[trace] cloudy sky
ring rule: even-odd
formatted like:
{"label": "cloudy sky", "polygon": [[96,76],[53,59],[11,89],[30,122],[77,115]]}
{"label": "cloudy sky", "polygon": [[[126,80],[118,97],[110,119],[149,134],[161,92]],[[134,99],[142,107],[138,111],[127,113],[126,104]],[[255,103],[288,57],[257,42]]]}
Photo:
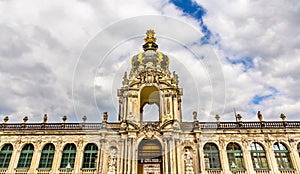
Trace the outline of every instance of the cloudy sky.
{"label": "cloudy sky", "polygon": [[146,29],[153,28],[157,34],[159,50],[171,57],[170,70],[179,73],[180,84],[184,91],[183,102],[183,120],[192,120],[192,111],[198,111],[200,121],[212,121],[217,113],[223,121],[234,121],[234,109],[243,116],[243,120],[253,121],[257,120],[256,114],[258,110],[262,111],[265,120],[280,120],[279,115],[284,112],[288,120],[300,120],[300,47],[300,0],[274,0],[270,1],[262,0],[153,0],[149,1],[131,0],[124,1],[110,0],[90,0],[42,1],[0,0],[0,114],[2,118],[8,114],[11,122],[21,122],[25,115],[29,117],[29,122],[41,122],[43,114],[47,113],[49,122],[59,122],[63,115],[67,115],[69,121],[80,122],[83,115],[87,115],[89,122],[101,121],[103,112],[108,111],[110,121],[116,121],[118,113],[118,101],[116,91],[121,85],[121,81],[124,71],[130,71],[130,58],[142,50],[143,39]]}

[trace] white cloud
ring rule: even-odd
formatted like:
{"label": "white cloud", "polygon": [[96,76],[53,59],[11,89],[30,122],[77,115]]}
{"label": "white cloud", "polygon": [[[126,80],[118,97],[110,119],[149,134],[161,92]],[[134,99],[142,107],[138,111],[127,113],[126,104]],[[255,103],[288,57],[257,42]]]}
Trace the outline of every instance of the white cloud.
{"label": "white cloud", "polygon": [[[223,62],[224,73],[226,81],[227,95],[227,111],[225,111],[225,117],[232,117],[233,112],[230,113],[230,108],[237,107],[239,111],[247,114],[243,117],[248,120],[258,120],[254,114],[259,110],[263,112],[266,118],[279,120],[280,112],[287,113],[287,119],[295,119],[300,113],[296,108],[299,99],[299,93],[296,86],[299,86],[300,82],[299,70],[300,64],[299,45],[300,41],[298,28],[300,27],[299,19],[300,5],[299,1],[284,1],[280,0],[270,1],[249,1],[241,0],[229,1],[197,1],[208,11],[204,18],[204,22],[213,33],[219,35]],[[225,61],[225,57],[229,57],[234,60],[245,57],[249,57],[253,58],[254,68],[243,73],[243,64],[231,64],[227,61]],[[250,103],[255,95],[262,95],[270,94],[270,86],[280,91],[257,105]]]}
{"label": "white cloud", "polygon": [[[260,109],[267,119],[278,118],[281,112],[286,113],[287,117],[295,118],[300,113],[297,109],[299,105],[299,94],[296,90],[300,84],[299,77],[300,55],[299,14],[300,3],[296,1],[247,1],[243,0],[231,1],[198,1],[208,11],[204,18],[204,22],[213,33],[219,35],[221,47],[215,54],[199,50],[190,44],[194,41],[199,41],[199,38],[184,32],[190,27],[200,32],[199,21],[186,15],[172,4],[167,1],[156,0],[152,1],[114,1],[110,0],[100,1],[92,0],[72,1],[30,1],[0,1],[0,42],[1,46],[0,51],[0,84],[6,84],[0,87],[1,94],[0,115],[10,115],[11,121],[21,122],[21,118],[25,115],[29,115],[29,121],[41,121],[43,113],[48,113],[50,121],[59,121],[64,114],[69,115],[69,121],[81,121],[81,116],[88,115],[88,121],[99,121],[101,112],[108,111],[111,118],[116,118],[116,89],[121,85],[120,81],[124,71],[128,69],[130,57],[141,50],[142,36],[145,30],[152,24],[151,28],[157,29],[159,50],[170,55],[172,60],[170,69],[178,72],[181,86],[184,87],[184,119],[191,120],[192,111],[199,110],[200,119],[205,120],[211,119],[217,112],[222,112],[223,102],[222,97],[226,96],[226,106],[222,120],[233,120],[233,108],[237,108],[247,120],[257,120],[253,113]],[[94,61],[87,59],[77,61],[81,51],[107,28],[117,23],[122,23],[130,18],[143,15],[165,15],[186,23],[183,27],[177,28],[175,23],[164,22],[159,24],[154,21],[143,21],[119,27],[117,31],[108,31],[103,39],[104,46],[117,41],[116,49],[109,54],[101,66],[102,57],[97,53],[107,49],[95,46],[89,56],[98,60]],[[231,64],[224,58],[228,55],[233,61],[245,56],[253,58],[254,68],[247,70],[240,64]],[[263,101],[257,105],[251,103],[252,98],[256,95],[270,95],[269,87],[275,87],[280,93]],[[207,58],[217,56],[215,60],[205,59],[199,61],[186,49],[182,48],[179,44],[185,44],[203,54],[207,54]],[[82,73],[76,74],[75,80],[80,79],[76,93],[72,94],[72,87],[73,73],[77,63],[84,68],[89,67]],[[222,95],[218,93],[223,90],[217,80],[223,69],[225,79],[226,89]],[[72,95],[76,98],[80,108],[77,116],[73,110]],[[222,64],[218,67],[212,63],[218,59]],[[129,40],[121,40],[134,31]],[[96,102],[99,108],[93,108]]]}
{"label": "white cloud", "polygon": [[[62,1],[35,1],[1,1],[0,14],[1,28],[0,41],[2,45],[0,51],[1,69],[0,84],[7,84],[1,86],[1,105],[0,115],[10,115],[10,121],[19,122],[24,115],[29,115],[29,121],[39,121],[44,113],[48,113],[49,117],[49,121],[59,121],[64,114],[69,116],[68,120],[75,121],[80,121],[82,115],[87,115],[90,120],[99,121],[99,113],[94,111],[89,104],[95,97],[86,91],[94,91],[93,85],[89,85],[81,84],[82,89],[73,95],[80,100],[81,109],[77,116],[73,111],[72,88],[73,72],[79,56],[87,43],[102,30],[115,23],[131,17],[146,15],[154,15],[163,14],[181,18],[194,24],[197,24],[196,20],[190,19],[186,17],[181,17],[182,12],[176,11],[174,6],[166,1],[153,1],[149,2],[141,1]],[[116,78],[114,73],[111,72],[102,76],[103,84],[97,92],[98,87],[95,88],[99,97],[103,97],[100,103],[99,112],[108,111],[113,112],[115,106],[106,103],[107,98],[115,98],[116,93],[110,91],[111,79]],[[107,35],[106,43],[114,37],[118,37],[123,35],[134,28],[139,28],[143,31],[135,34],[142,36],[146,29],[141,26],[125,26],[118,28],[118,35]],[[129,57],[124,57],[123,62],[127,59],[128,62],[131,55],[135,54],[141,47],[141,43],[135,43],[135,48],[130,47],[123,53]],[[92,65],[92,67],[86,70],[88,74],[96,75],[98,66]],[[105,68],[117,70],[120,66],[124,66],[119,62]],[[82,74],[77,74],[76,78],[85,79],[86,77]],[[88,59],[80,62],[89,66]],[[168,25],[164,30],[168,31]],[[117,115],[114,112],[110,115]]]}

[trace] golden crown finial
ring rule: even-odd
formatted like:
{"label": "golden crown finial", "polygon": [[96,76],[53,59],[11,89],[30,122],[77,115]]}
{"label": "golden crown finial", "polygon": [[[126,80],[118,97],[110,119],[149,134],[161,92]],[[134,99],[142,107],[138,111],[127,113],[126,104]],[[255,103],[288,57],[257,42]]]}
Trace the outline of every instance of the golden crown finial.
{"label": "golden crown finial", "polygon": [[147,43],[147,42],[151,42],[155,43],[156,42],[156,38],[154,37],[155,33],[156,32],[152,29],[150,29],[146,31],[146,33],[147,37],[143,40]]}

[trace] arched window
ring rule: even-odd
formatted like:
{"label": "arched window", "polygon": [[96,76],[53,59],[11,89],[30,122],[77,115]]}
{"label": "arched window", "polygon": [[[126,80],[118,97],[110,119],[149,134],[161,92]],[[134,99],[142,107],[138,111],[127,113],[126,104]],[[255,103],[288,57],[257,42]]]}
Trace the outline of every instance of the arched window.
{"label": "arched window", "polygon": [[144,105],[142,114],[143,120],[141,120],[145,122],[158,121],[159,119],[159,108],[156,104],[152,103],[154,104],[146,104]]}
{"label": "arched window", "polygon": [[[157,88],[153,86],[147,86],[142,89],[140,95],[140,120],[143,121],[147,122],[148,121],[159,121],[159,116],[160,110],[159,112],[160,106],[160,94],[158,88]],[[167,113],[171,112],[170,107],[168,107],[168,111],[166,111]]]}
{"label": "arched window", "polygon": [[290,158],[289,152],[286,146],[284,145],[286,144],[276,142],[273,146],[276,160],[278,165],[279,169],[291,169],[292,167],[291,161]]}
{"label": "arched window", "polygon": [[74,168],[74,164],[76,155],[76,146],[72,143],[68,143],[70,144],[66,144],[63,150],[63,152],[61,162],[60,168],[66,168],[68,165],[69,164],[71,168]]}
{"label": "arched window", "polygon": [[229,143],[227,146],[227,152],[229,165],[231,170],[234,169],[244,169],[243,154],[240,146],[236,143]]}
{"label": "arched window", "polygon": [[23,148],[21,152],[17,167],[18,168],[30,168],[31,163],[34,150],[34,146],[31,144],[26,144]]}
{"label": "arched window", "polygon": [[96,168],[96,161],[98,152],[98,148],[97,145],[96,145],[92,143],[88,144],[87,144],[84,150],[84,155],[82,168],[87,168],[92,169]]}
{"label": "arched window", "polygon": [[39,164],[39,168],[52,168],[53,159],[55,151],[55,148],[53,144],[50,143],[45,145],[42,151],[40,160]]}
{"label": "arched window", "polygon": [[10,144],[6,144],[1,148],[0,155],[0,168],[3,169],[7,169],[9,165],[11,159],[13,148],[14,147]]}
{"label": "arched window", "polygon": [[257,143],[258,142],[254,142],[250,145],[250,149],[252,160],[253,165],[254,169],[268,169],[268,165],[266,155],[266,153],[264,149],[261,144]]}
{"label": "arched window", "polygon": [[213,143],[207,143],[206,145],[205,143],[204,150],[205,165],[206,169],[221,169],[220,160],[219,151],[217,145],[216,145]]}

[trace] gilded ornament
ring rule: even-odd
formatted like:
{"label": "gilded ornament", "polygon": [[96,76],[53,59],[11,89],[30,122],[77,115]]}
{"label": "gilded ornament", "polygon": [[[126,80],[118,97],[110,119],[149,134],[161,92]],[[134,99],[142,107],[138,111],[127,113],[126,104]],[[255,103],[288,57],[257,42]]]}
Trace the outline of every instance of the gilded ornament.
{"label": "gilded ornament", "polygon": [[160,65],[163,60],[163,56],[161,52],[158,52],[158,56],[157,61],[158,65],[159,63]]}
{"label": "gilded ornament", "polygon": [[143,63],[144,58],[142,57],[143,53],[144,52],[140,52],[138,55],[138,61],[140,64],[144,64]]}
{"label": "gilded ornament", "polygon": [[154,42],[155,43],[156,42],[156,38],[154,37],[155,33],[153,29],[150,29],[146,31],[146,33],[147,37],[143,40],[147,43],[148,42]]}

